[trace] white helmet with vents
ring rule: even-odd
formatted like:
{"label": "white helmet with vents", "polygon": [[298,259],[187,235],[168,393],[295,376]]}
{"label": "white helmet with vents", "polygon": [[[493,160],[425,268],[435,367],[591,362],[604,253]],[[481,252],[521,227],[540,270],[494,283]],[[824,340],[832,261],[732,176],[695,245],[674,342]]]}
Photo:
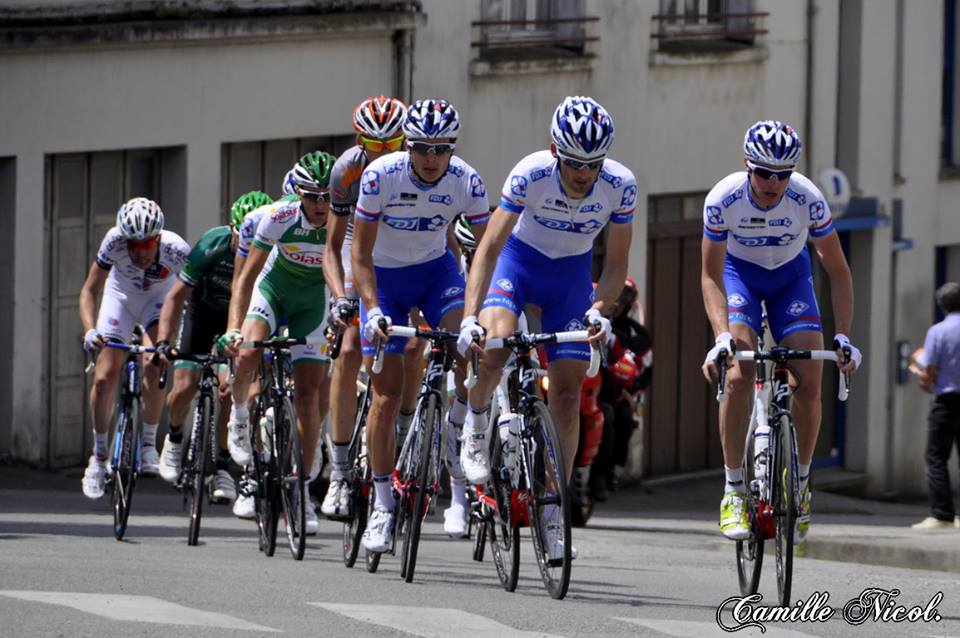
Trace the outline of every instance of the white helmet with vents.
{"label": "white helmet with vents", "polygon": [[142,197],[136,197],[123,204],[118,211],[116,225],[120,232],[126,239],[140,241],[160,235],[164,225],[164,215],[158,204],[152,200]]}

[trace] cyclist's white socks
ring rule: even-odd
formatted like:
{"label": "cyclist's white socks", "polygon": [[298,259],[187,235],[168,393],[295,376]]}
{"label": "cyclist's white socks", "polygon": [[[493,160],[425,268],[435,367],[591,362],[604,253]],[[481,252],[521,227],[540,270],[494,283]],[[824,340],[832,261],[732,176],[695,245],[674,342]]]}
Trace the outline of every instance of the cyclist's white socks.
{"label": "cyclist's white socks", "polygon": [[415,412],[412,411],[408,413],[401,409],[397,419],[397,435],[396,448],[401,448],[411,425]]}
{"label": "cyclist's white socks", "polygon": [[235,401],[231,406],[230,421],[237,423],[247,423],[249,420],[249,410],[246,404],[242,404],[238,405]]}
{"label": "cyclist's white socks", "polygon": [[450,408],[448,415],[448,420],[452,423],[461,426],[464,424],[468,410],[466,399],[461,399],[458,395]]}
{"label": "cyclist's white socks", "polygon": [[456,479],[451,476],[450,482],[451,490],[451,503],[456,503],[466,508],[468,503],[466,493],[466,479],[462,477],[458,479]]}
{"label": "cyclist's white socks", "polygon": [[94,437],[93,454],[95,455],[96,459],[102,461],[106,459],[107,455],[107,448],[108,432],[101,433],[94,431],[93,435]]}
{"label": "cyclist's white socks", "polygon": [[142,445],[149,447],[156,447],[156,435],[158,427],[158,424],[149,424],[144,421],[143,426]]}
{"label": "cyclist's white socks", "polygon": [[800,487],[801,491],[806,487],[809,481],[811,464],[798,464],[798,475],[800,482]]}
{"label": "cyclist's white socks", "polygon": [[479,411],[475,406],[470,406],[466,416],[463,434],[462,436],[464,440],[477,434],[481,434],[485,437],[489,436],[489,421],[490,407],[489,404]]}
{"label": "cyclist's white socks", "polygon": [[725,488],[725,492],[729,492],[734,491],[742,494],[746,492],[743,477],[743,471],[741,467],[731,468],[724,466],[726,479]]}
{"label": "cyclist's white socks", "polygon": [[391,473],[381,475],[373,473],[372,477],[375,490],[375,507],[382,509],[393,510],[395,504],[392,489]]}
{"label": "cyclist's white socks", "polygon": [[331,481],[343,480],[347,477],[350,468],[349,459],[349,442],[345,443],[333,443],[333,460],[330,478]]}

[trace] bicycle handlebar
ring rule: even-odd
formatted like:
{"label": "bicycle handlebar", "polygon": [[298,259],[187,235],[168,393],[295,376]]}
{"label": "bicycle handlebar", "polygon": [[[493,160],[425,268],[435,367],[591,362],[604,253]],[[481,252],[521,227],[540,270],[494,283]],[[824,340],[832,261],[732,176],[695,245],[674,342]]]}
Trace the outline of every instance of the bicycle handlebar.
{"label": "bicycle handlebar", "polygon": [[[553,333],[517,333],[509,337],[486,339],[484,347],[486,351],[500,348],[525,349],[530,350],[542,344],[557,343],[587,342],[591,336],[587,330],[578,330]],[[479,353],[473,351],[464,386],[469,389],[475,385],[478,379]],[[596,345],[591,345],[590,352],[590,362],[587,373],[588,378],[594,376],[598,373],[601,363],[601,357],[600,348]]]}
{"label": "bicycle handlebar", "polygon": [[[133,345],[110,341],[106,341],[103,346],[129,352],[129,353],[138,355],[155,353],[156,349],[153,347],[148,347],[140,345]],[[95,367],[95,357],[87,365],[84,369],[84,374],[89,374]]]}
{"label": "bicycle handlebar", "polygon": [[[783,348],[777,348],[769,351],[738,351],[733,354],[734,361],[771,361],[781,363],[791,360],[825,360],[837,362],[843,362],[834,350],[791,350]],[[726,361],[728,354],[727,349],[723,349],[719,352],[716,362],[718,368],[719,376],[717,391],[717,401],[721,402],[726,399],[725,382],[727,368]],[[838,399],[845,402],[848,398],[850,381],[848,372],[843,372],[840,376],[838,386]]]}

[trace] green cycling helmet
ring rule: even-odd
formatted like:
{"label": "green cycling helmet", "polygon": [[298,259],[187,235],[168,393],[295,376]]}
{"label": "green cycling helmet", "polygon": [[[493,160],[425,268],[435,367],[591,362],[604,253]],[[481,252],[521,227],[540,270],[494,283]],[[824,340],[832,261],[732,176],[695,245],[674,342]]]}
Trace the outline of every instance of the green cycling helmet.
{"label": "green cycling helmet", "polygon": [[236,228],[240,227],[244,218],[250,213],[256,209],[262,206],[273,203],[273,199],[267,194],[259,190],[255,190],[247,193],[238,198],[231,207],[230,216],[231,225]]}
{"label": "green cycling helmet", "polygon": [[465,216],[461,214],[457,216],[455,223],[454,230],[455,237],[462,249],[472,251],[476,249],[477,244],[471,226]]}
{"label": "green cycling helmet", "polygon": [[328,188],[331,174],[336,158],[329,153],[322,151],[315,151],[302,156],[294,169],[294,180],[300,190],[310,192],[321,192]]}

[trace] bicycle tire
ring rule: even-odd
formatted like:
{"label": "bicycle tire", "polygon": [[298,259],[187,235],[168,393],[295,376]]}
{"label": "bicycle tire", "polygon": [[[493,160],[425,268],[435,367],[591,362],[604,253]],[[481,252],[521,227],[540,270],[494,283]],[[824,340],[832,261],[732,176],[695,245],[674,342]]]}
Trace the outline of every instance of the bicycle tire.
{"label": "bicycle tire", "polygon": [[[530,490],[528,505],[531,533],[540,574],[545,587],[552,599],[563,599],[568,591],[571,568],[571,514],[562,451],[550,415],[542,401],[537,400],[525,414],[529,421],[525,428],[531,435],[530,441],[535,443],[533,449],[528,448],[523,452],[524,475]],[[562,555],[558,558],[551,558],[548,553],[542,508],[548,505],[555,505],[559,507],[558,515],[562,537]],[[521,438],[526,446],[527,441]]]}
{"label": "bicycle tire", "polygon": [[367,519],[368,500],[370,496],[370,472],[366,456],[361,454],[363,445],[367,400],[367,390],[363,390],[357,397],[357,406],[353,434],[348,452],[348,458],[352,472],[350,479],[351,489],[351,518],[344,522],[343,535],[343,555],[344,563],[347,568],[352,568],[357,559]]}
{"label": "bicycle tire", "polygon": [[497,509],[486,522],[485,526],[481,527],[489,541],[494,564],[501,584],[507,592],[515,592],[518,582],[520,558],[520,528],[512,521],[512,486],[503,474],[508,470],[502,467],[501,444],[498,429],[494,427],[492,435],[493,443],[491,461],[491,475],[489,484],[497,501]]}
{"label": "bicycle tire", "polygon": [[429,393],[420,403],[415,423],[419,423],[419,438],[416,492],[413,497],[412,509],[409,514],[409,531],[404,542],[402,559],[404,580],[408,583],[412,582],[415,571],[422,524],[429,507],[433,484],[430,470],[439,448],[435,439],[439,433],[440,419],[440,409],[436,393]]}
{"label": "bicycle tire", "polygon": [[256,518],[259,535],[259,548],[268,558],[275,554],[279,510],[277,506],[280,499],[277,486],[277,470],[276,455],[272,453],[272,446],[269,452],[259,423],[260,417],[266,413],[259,398],[251,415],[251,424],[257,423],[253,428],[254,464],[257,486],[254,494]]}
{"label": "bicycle tire", "polygon": [[[382,554],[381,552],[372,552],[368,550],[365,550],[365,565],[368,573],[375,573],[377,572]],[[372,494],[368,497],[367,514],[367,520],[372,515],[375,504],[375,499]]]}
{"label": "bicycle tire", "polygon": [[[280,489],[284,519],[289,548],[294,560],[302,560],[305,550],[305,486],[303,472],[303,464],[295,413],[289,397],[284,397],[281,406],[282,417],[275,420],[275,436],[277,443],[281,448],[280,461]],[[281,438],[276,436],[282,432]]]}
{"label": "bicycle tire", "polygon": [[775,551],[779,605],[789,605],[792,586],[792,577],[795,527],[796,519],[796,476],[793,463],[793,455],[796,448],[791,435],[791,428],[785,416],[781,418],[781,426],[773,431],[779,431],[774,458],[773,497],[775,501],[776,527]]}
{"label": "bicycle tire", "polygon": [[[758,507],[763,498],[763,494],[755,494],[751,486],[747,493],[747,501],[748,519],[750,530],[750,536],[747,540],[736,541],[736,554],[738,578],[741,595],[745,596],[752,595],[758,591],[763,561],[764,539],[757,525]],[[748,487],[753,485],[753,480],[760,477],[755,476],[754,469],[754,438],[751,434],[746,450],[744,468],[744,482]]]}
{"label": "bicycle tire", "polygon": [[191,502],[190,520],[188,532],[188,545],[194,546],[198,544],[205,493],[205,481],[208,458],[210,454],[210,434],[211,428],[210,421],[213,417],[213,411],[212,400],[210,396],[201,395],[197,409],[197,416],[191,436],[191,446],[193,455],[189,486]]}
{"label": "bicycle tire", "polygon": [[114,518],[113,532],[117,541],[122,540],[126,532],[136,480],[136,432],[135,425],[138,412],[134,401],[122,407],[117,418],[116,448],[112,470],[112,489],[111,496]]}

